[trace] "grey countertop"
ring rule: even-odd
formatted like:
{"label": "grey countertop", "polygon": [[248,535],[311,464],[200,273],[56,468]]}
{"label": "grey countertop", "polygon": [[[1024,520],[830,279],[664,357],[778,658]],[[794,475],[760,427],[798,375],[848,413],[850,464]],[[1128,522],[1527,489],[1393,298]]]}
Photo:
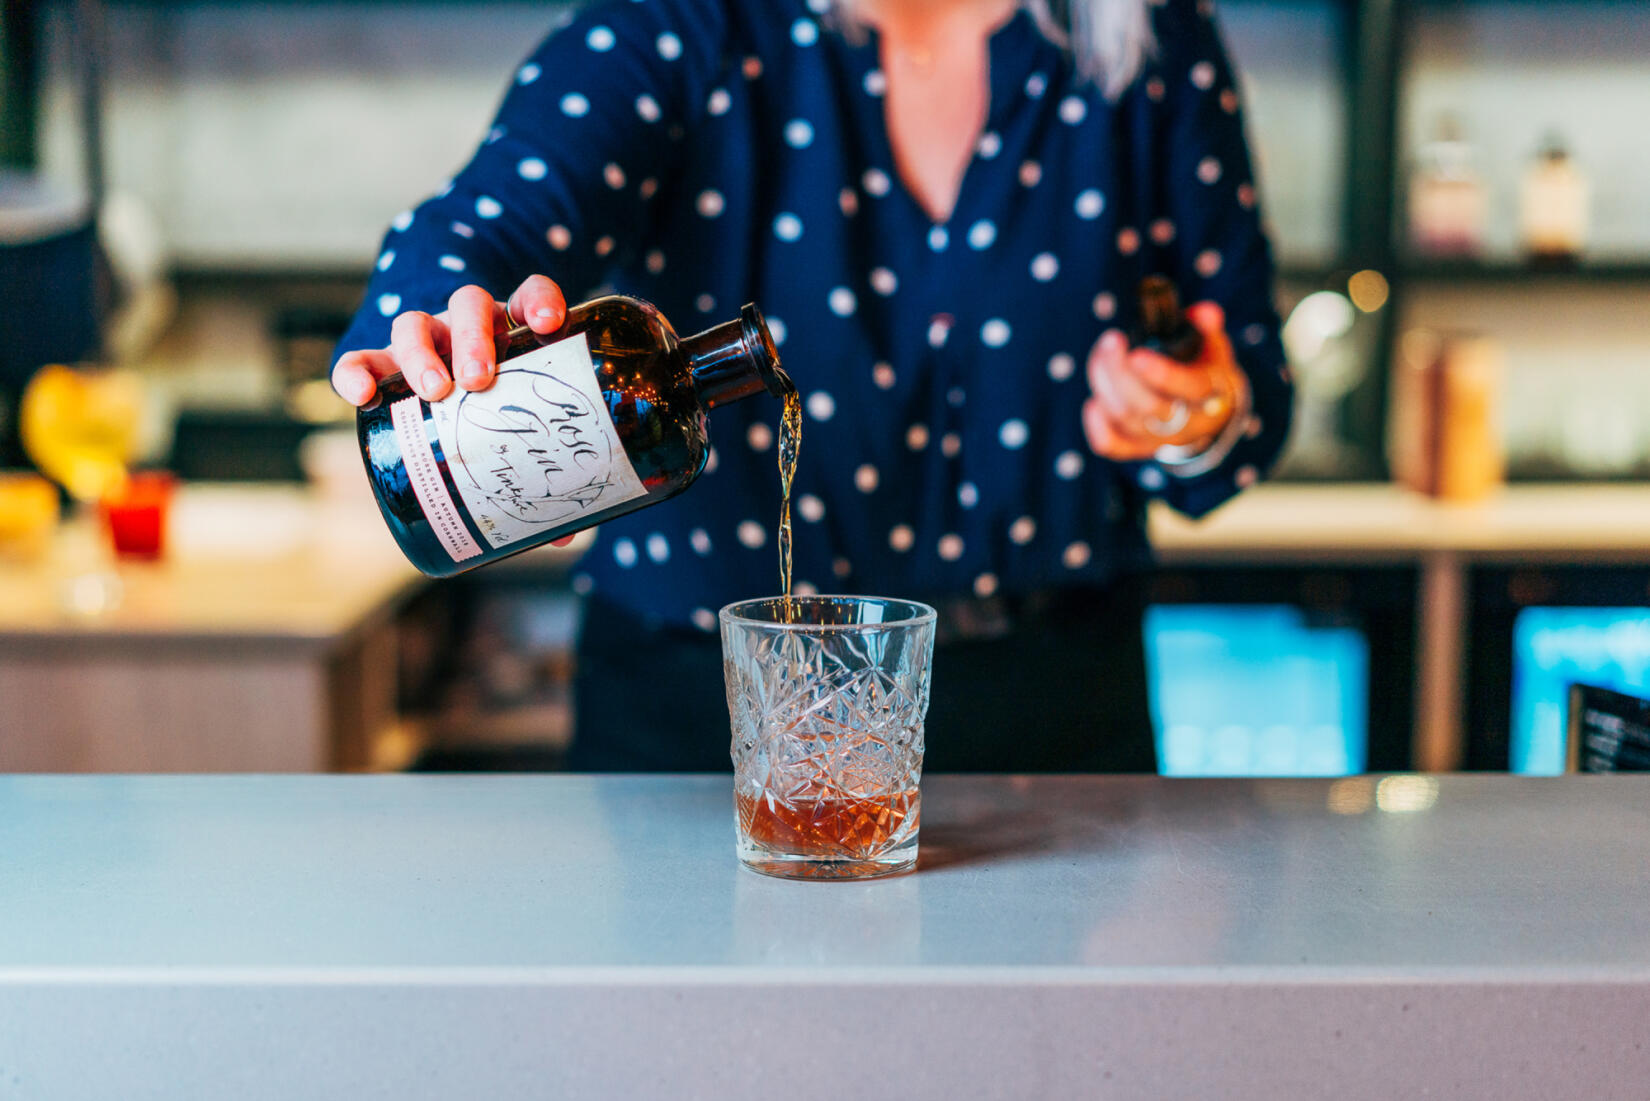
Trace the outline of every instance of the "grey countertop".
{"label": "grey countertop", "polygon": [[[733,859],[730,782],[726,777],[0,777],[0,1097],[183,1096],[185,1084],[235,1086],[238,1096],[496,1096],[532,1083],[547,1096],[753,1096],[773,1092],[778,1072],[858,1051],[907,1096],[1327,1096],[1478,1096],[1493,1078],[1500,1096],[1646,1097],[1650,1080],[1650,782],[1628,777],[1395,776],[1330,780],[1193,781],[1088,777],[932,777],[925,781],[921,863],[915,875],[861,884],[768,880]],[[840,1096],[812,1078],[786,1088],[789,1097]]]}

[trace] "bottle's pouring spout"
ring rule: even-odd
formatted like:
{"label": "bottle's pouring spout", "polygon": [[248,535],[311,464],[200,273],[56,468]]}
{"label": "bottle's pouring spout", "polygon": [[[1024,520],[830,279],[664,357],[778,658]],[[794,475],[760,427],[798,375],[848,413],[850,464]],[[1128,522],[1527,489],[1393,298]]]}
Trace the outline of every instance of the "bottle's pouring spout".
{"label": "bottle's pouring spout", "polygon": [[774,339],[760,310],[753,303],[743,306],[739,321],[731,321],[683,339],[680,345],[689,363],[700,399],[708,408],[765,390],[773,396],[782,398],[795,392],[795,386],[782,368]]}

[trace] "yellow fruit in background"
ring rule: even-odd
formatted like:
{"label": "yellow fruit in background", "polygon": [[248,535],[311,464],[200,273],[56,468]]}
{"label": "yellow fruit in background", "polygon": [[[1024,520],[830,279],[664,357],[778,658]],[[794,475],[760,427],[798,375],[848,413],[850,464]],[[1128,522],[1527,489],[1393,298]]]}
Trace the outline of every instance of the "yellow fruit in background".
{"label": "yellow fruit in background", "polygon": [[123,482],[136,451],[142,406],[141,386],[131,373],[112,370],[82,370],[51,364],[35,374],[24,390],[19,411],[19,432],[25,452],[42,472],[62,485],[77,501],[90,502],[98,500]]}

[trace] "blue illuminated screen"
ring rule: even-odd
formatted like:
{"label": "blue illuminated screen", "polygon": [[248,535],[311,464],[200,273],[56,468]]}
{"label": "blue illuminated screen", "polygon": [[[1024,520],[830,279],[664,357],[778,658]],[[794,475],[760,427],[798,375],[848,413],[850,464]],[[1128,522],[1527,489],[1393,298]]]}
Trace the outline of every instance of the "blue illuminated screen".
{"label": "blue illuminated screen", "polygon": [[1157,731],[1160,772],[1173,776],[1336,776],[1362,772],[1367,762],[1368,644],[1362,632],[1350,626],[1311,624],[1300,608],[1288,605],[1161,605],[1148,608],[1144,622],[1151,708]]}
{"label": "blue illuminated screen", "polygon": [[1513,626],[1513,677],[1509,767],[1516,773],[1555,774],[1564,771],[1567,696],[1570,684],[1578,682],[1639,696],[1650,694],[1650,608],[1531,607],[1519,611]]}

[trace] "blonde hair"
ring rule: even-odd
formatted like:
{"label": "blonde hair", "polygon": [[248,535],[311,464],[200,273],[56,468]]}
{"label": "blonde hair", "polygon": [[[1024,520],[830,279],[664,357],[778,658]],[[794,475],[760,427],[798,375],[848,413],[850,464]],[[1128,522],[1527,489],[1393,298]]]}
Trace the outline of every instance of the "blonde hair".
{"label": "blonde hair", "polygon": [[[1133,82],[1146,59],[1154,53],[1156,45],[1147,4],[1161,0],[1018,0],[1046,38],[1072,55],[1079,76],[1097,85],[1108,98],[1116,98]],[[855,28],[854,0],[823,0],[833,14],[850,32]]]}

